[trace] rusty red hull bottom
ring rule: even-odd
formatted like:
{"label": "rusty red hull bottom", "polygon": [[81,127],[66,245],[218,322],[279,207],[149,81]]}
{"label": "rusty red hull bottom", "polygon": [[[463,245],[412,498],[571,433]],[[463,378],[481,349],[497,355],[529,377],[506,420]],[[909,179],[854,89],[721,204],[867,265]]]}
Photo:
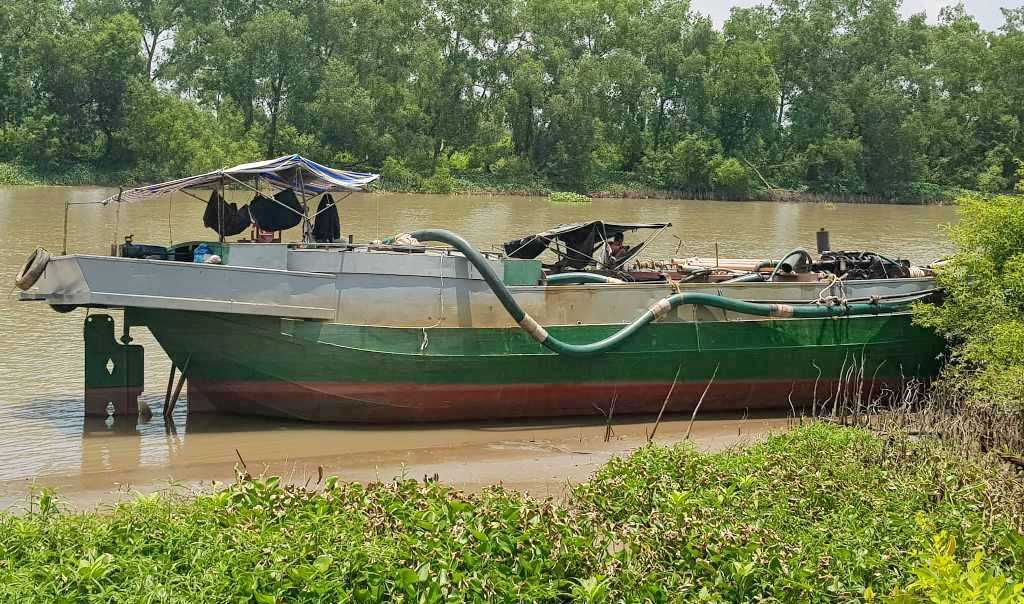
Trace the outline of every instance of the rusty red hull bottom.
{"label": "rusty red hull bottom", "polygon": [[[188,398],[190,410],[294,418],[311,421],[385,423],[477,420],[599,415],[608,414],[614,399],[615,415],[658,414],[664,404],[666,413],[692,412],[704,394],[701,413],[728,413],[769,410],[790,410],[796,413],[809,412],[817,400],[819,408],[855,396],[854,385],[836,380],[782,381],[690,383],[673,383],[553,384],[452,385],[434,386],[383,384],[309,383],[276,384],[193,380],[189,384]],[[901,391],[902,383],[890,380],[877,380],[864,386],[863,395],[872,399]]]}

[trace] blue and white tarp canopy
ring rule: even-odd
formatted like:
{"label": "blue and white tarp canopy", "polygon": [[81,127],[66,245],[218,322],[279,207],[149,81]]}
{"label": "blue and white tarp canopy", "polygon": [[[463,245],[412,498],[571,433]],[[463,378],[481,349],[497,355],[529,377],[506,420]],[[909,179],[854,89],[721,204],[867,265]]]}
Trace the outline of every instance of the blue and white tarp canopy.
{"label": "blue and white tarp canopy", "polygon": [[307,197],[314,196],[327,192],[364,190],[380,176],[376,174],[346,171],[327,167],[295,154],[264,161],[242,164],[234,167],[166,182],[129,189],[105,199],[104,203],[114,201],[126,202],[137,201],[160,196],[185,189],[219,187],[222,181],[229,185],[239,181],[249,183],[258,177],[276,190],[291,189],[297,192],[304,192]]}

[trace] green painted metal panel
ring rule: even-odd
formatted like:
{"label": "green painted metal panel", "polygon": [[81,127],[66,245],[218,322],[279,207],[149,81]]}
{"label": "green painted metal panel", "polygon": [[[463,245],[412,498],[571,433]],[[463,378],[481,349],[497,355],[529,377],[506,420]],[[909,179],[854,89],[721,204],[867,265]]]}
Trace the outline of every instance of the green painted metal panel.
{"label": "green painted metal panel", "polygon": [[85,319],[83,331],[85,346],[85,405],[86,415],[106,417],[108,404],[113,404],[115,414],[131,415],[138,412],[137,397],[144,389],[144,350],[142,346],[122,343],[115,339],[114,321],[111,316],[104,314],[91,314]]}
{"label": "green painted metal panel", "polygon": [[503,283],[508,286],[522,286],[537,285],[542,277],[542,265],[540,260],[531,260],[509,259],[505,258],[503,261],[504,270]]}
{"label": "green painted metal panel", "polygon": [[[518,328],[458,328],[412,329],[345,325],[311,321],[165,311],[139,311],[137,315],[153,332],[163,347],[176,359],[192,353],[195,374],[210,379],[368,382],[373,383],[470,384],[646,381],[663,381],[682,366],[680,381],[707,381],[716,370],[719,380],[813,379],[840,375],[844,366],[863,363],[868,377],[934,376],[944,343],[931,332],[914,325],[909,314],[826,319],[659,323],[650,325],[614,352],[588,359],[562,357],[543,348]],[[616,325],[549,327],[551,333],[570,342],[587,342],[606,337],[618,329]]]}

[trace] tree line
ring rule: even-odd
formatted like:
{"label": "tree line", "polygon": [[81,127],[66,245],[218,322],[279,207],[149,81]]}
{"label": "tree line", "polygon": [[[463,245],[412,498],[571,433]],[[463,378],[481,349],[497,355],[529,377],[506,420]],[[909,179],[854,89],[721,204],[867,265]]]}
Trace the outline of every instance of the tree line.
{"label": "tree line", "polygon": [[52,170],[69,165],[102,166],[139,180],[173,177],[295,151],[328,164],[380,171],[393,186],[445,190],[457,176],[492,183],[538,182],[554,188],[588,191],[636,186],[695,192],[744,192],[767,186],[826,193],[921,197],[953,186],[992,192],[1013,190],[1024,177],[1024,9],[1004,10],[1005,26],[986,32],[960,4],[944,8],[933,25],[922,15],[901,17],[898,0],[774,0],[752,8],[735,8],[721,29],[683,0],[7,0],[0,4],[0,160]]}

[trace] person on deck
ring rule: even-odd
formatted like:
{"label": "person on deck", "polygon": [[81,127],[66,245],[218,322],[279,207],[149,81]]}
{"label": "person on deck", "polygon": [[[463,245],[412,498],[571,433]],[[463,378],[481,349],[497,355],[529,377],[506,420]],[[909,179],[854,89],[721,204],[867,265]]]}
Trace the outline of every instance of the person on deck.
{"label": "person on deck", "polygon": [[624,257],[631,247],[624,245],[624,234],[620,232],[614,234],[611,241],[607,243],[607,248],[608,264],[613,265],[620,259]]}

